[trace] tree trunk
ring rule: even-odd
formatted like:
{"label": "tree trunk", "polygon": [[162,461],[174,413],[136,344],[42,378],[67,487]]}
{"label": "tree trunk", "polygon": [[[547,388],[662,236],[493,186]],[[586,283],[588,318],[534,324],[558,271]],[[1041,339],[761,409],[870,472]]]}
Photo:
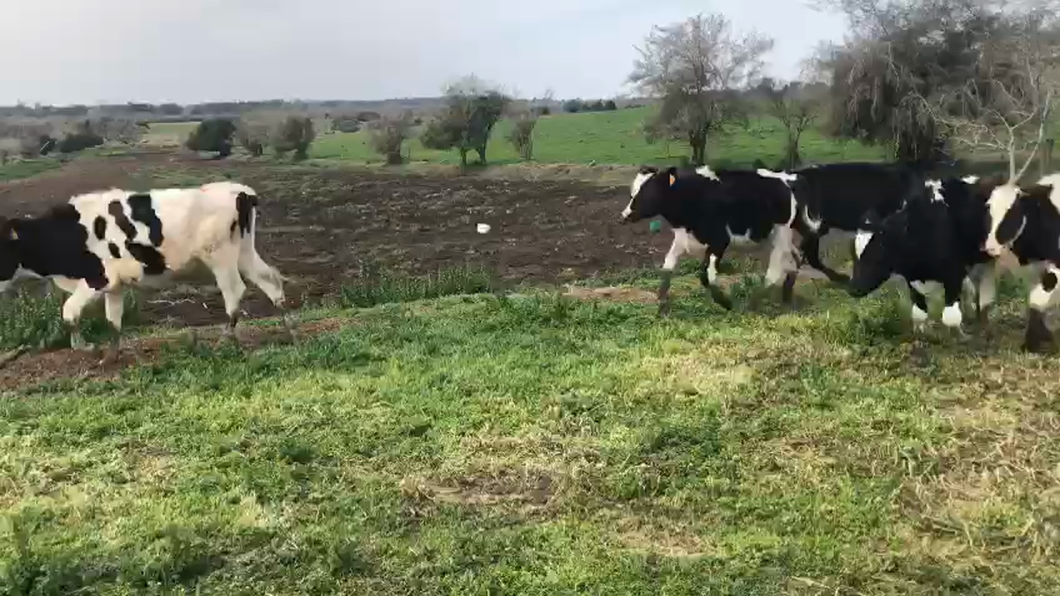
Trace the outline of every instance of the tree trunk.
{"label": "tree trunk", "polygon": [[707,139],[705,133],[700,131],[689,132],[689,142],[692,152],[692,164],[697,167],[705,165],[705,147]]}
{"label": "tree trunk", "polygon": [[486,149],[485,145],[476,148],[476,151],[479,157],[479,163],[483,165],[487,164],[486,159]]}
{"label": "tree trunk", "polygon": [[467,159],[467,153],[469,151],[465,148],[460,148],[459,153],[460,153],[461,167],[462,169],[466,169],[468,164]]}

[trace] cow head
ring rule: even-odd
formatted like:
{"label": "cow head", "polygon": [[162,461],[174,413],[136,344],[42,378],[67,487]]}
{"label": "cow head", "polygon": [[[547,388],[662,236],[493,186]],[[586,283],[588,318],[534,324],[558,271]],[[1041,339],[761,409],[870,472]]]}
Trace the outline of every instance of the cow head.
{"label": "cow head", "polygon": [[848,290],[851,295],[858,298],[866,296],[875,290],[890,278],[895,268],[893,262],[898,236],[904,232],[903,223],[908,214],[901,211],[880,222],[875,212],[870,212],[859,227],[855,240],[856,259],[854,265],[852,278]]}
{"label": "cow head", "polygon": [[631,200],[621,215],[623,222],[634,222],[654,217],[661,214],[663,202],[670,186],[676,181],[677,168],[673,167],[663,171],[651,166],[644,166],[640,170],[631,184],[630,190]]}
{"label": "cow head", "polygon": [[992,257],[998,257],[1004,249],[1009,247],[1018,239],[1026,224],[1025,205],[1021,197],[1025,194],[1013,181],[991,187],[992,183],[981,179],[978,183],[983,192],[989,192],[987,200],[987,233],[982,249]]}
{"label": "cow head", "polygon": [[6,291],[15,278],[20,266],[20,261],[17,248],[18,235],[15,229],[15,221],[0,217],[0,292]]}

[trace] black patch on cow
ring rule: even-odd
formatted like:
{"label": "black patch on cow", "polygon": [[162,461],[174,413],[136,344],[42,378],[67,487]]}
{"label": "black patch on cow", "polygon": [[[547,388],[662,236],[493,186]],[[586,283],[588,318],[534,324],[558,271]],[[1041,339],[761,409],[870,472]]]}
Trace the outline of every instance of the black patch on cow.
{"label": "black patch on cow", "polygon": [[17,246],[17,242],[12,239],[12,234],[15,230],[16,221],[6,219],[0,216],[0,281],[8,281],[13,278],[19,267],[19,260]]}
{"label": "black patch on cow", "polygon": [[257,204],[257,197],[242,192],[237,195],[236,200],[237,220],[241,237],[247,235],[250,230],[253,214]]}
{"label": "black patch on cow", "polygon": [[134,240],[137,235],[137,230],[125,214],[123,206],[120,201],[115,200],[109,203],[108,210],[109,214],[115,219],[116,224],[126,237],[128,241]]}
{"label": "black patch on cow", "polygon": [[1017,199],[1009,210],[1004,214],[995,234],[997,242],[1003,245],[1009,245],[1015,241],[1024,228],[1025,222],[1024,204],[1023,200]]}
{"label": "black patch on cow", "polygon": [[96,239],[100,240],[104,239],[106,234],[107,224],[106,220],[101,216],[97,216],[93,222],[93,229]]}
{"label": "black patch on cow", "polygon": [[149,228],[149,239],[152,245],[157,247],[161,245],[163,238],[162,222],[158,217],[153,207],[151,195],[147,194],[135,194],[129,196],[127,200],[129,205],[132,219],[142,223]]}
{"label": "black patch on cow", "polygon": [[134,258],[142,264],[146,275],[159,275],[165,272],[166,266],[163,255],[153,247],[141,244],[130,242],[126,242],[126,248]]}
{"label": "black patch on cow", "polygon": [[115,258],[121,258],[120,248],[113,242],[109,242],[108,247],[111,255]]}
{"label": "black patch on cow", "polygon": [[1052,292],[1055,288],[1057,286],[1058,280],[1057,276],[1053,272],[1049,271],[1044,274],[1042,278],[1042,285],[1044,290],[1048,292]]}
{"label": "black patch on cow", "polygon": [[73,204],[63,204],[52,209],[40,217],[12,222],[19,238],[13,243],[18,261],[18,265],[41,276],[61,276],[73,279],[83,279],[91,287],[98,290],[108,285],[102,261],[88,249],[89,231],[80,221],[81,215]]}

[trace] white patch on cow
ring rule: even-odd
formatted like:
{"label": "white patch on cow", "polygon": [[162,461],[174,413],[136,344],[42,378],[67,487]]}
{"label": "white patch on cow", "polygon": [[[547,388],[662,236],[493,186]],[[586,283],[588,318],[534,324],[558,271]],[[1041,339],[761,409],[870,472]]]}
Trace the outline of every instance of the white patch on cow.
{"label": "white patch on cow", "polygon": [[718,276],[717,267],[717,257],[711,253],[708,258],[707,275],[708,283],[712,285],[714,284]]}
{"label": "white patch on cow", "polygon": [[[1005,247],[998,242],[996,236],[998,229],[1005,215],[1014,205],[1020,194],[1019,188],[1010,183],[994,188],[987,202],[990,219],[990,229],[983,249],[993,257],[999,256]],[[1015,237],[1022,233],[1023,225]]]}
{"label": "white patch on cow", "polygon": [[911,319],[915,330],[919,331],[923,329],[928,319],[928,313],[922,310],[914,303],[911,310]]}
{"label": "white patch on cow", "polygon": [[970,175],[962,178],[962,182],[969,184],[975,184],[979,181],[979,177],[974,175]]}
{"label": "white patch on cow", "polygon": [[638,173],[631,184],[630,191],[631,199],[636,197],[644,183],[645,183],[656,174],[653,173]]}
{"label": "white patch on cow", "polygon": [[697,174],[706,178],[717,181],[719,179],[715,172],[708,166],[701,166],[695,170]]}
{"label": "white patch on cow", "polygon": [[789,184],[796,181],[798,178],[797,174],[793,174],[785,172],[776,172],[764,168],[760,168],[755,171],[759,176],[781,180],[786,184]]}
{"label": "white patch on cow", "polygon": [[810,229],[814,233],[818,232],[822,224],[822,220],[820,219],[815,220],[810,215],[808,206],[803,206],[803,221]]}
{"label": "white patch on cow", "polygon": [[951,328],[955,328],[960,327],[962,320],[962,314],[959,301],[945,307],[942,314],[942,321],[945,326]]}
{"label": "white patch on cow", "polygon": [[944,198],[942,194],[942,182],[939,180],[929,180],[924,185],[932,191],[932,195],[931,200],[938,202],[944,202]]}
{"label": "white patch on cow", "polygon": [[627,219],[632,213],[632,199],[630,202],[623,211],[621,215],[622,219]]}
{"label": "white patch on cow", "polygon": [[872,239],[874,234],[872,231],[864,230],[858,230],[855,237],[855,252],[857,257],[860,258],[865,249]]}
{"label": "white patch on cow", "polygon": [[1060,173],[1054,173],[1039,179],[1038,184],[1044,186],[1051,186],[1052,188],[1050,195],[1050,201],[1060,212]]}
{"label": "white patch on cow", "polygon": [[926,297],[942,290],[943,288],[942,284],[936,281],[913,281],[910,285],[920,293]]}
{"label": "white patch on cow", "polygon": [[675,269],[681,257],[686,254],[690,254],[698,258],[702,258],[706,251],[707,247],[696,240],[695,237],[684,228],[674,228],[674,238],[663,265],[663,269],[671,271]]}
{"label": "white patch on cow", "polygon": [[[1052,306],[1059,288],[1055,287],[1051,290],[1046,290],[1041,283],[1041,276],[1039,276],[1039,280],[1035,285],[1030,294],[1029,299],[1030,306],[1036,310],[1043,311]],[[1057,277],[1060,281],[1060,269],[1050,264],[1042,267],[1042,275],[1050,273]]]}
{"label": "white patch on cow", "polygon": [[793,255],[794,248],[793,237],[793,230],[788,225],[777,225],[772,233],[773,239],[768,268],[765,279],[767,285],[773,285],[785,277],[787,273],[797,271],[797,264]]}

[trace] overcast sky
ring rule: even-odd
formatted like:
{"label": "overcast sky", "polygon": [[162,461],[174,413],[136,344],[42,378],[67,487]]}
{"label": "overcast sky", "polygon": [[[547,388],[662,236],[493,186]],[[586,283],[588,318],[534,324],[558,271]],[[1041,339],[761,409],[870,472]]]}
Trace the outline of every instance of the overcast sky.
{"label": "overcast sky", "polygon": [[156,103],[262,99],[371,99],[438,95],[445,83],[470,72],[525,96],[541,95],[550,87],[557,97],[608,97],[630,91],[624,82],[636,55],[635,49],[654,24],[669,24],[700,12],[722,12],[740,29],[754,28],[777,40],[769,59],[771,74],[786,78],[798,75],[800,62],[821,39],[842,40],[845,22],[838,15],[814,12],[800,0],[481,0],[75,0],[0,0],[5,27],[0,39],[0,105],[17,102],[59,104],[140,101]]}

